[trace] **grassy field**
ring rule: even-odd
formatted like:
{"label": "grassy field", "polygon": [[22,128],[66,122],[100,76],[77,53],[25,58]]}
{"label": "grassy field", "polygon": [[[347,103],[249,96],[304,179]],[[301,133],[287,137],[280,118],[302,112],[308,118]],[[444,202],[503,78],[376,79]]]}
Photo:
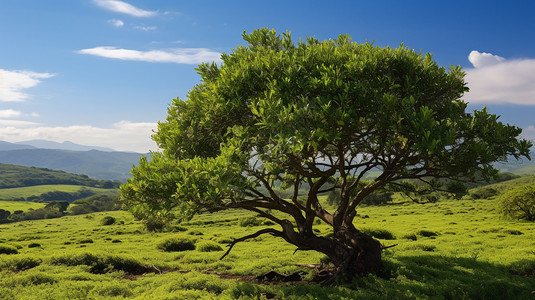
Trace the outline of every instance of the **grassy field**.
{"label": "grassy field", "polygon": [[[293,254],[295,247],[271,236],[264,236],[237,244],[227,258],[219,260],[229,242],[234,238],[254,232],[263,226],[243,227],[238,225],[241,218],[250,217],[247,213],[230,211],[198,216],[189,222],[175,226],[173,231],[159,233],[149,232],[127,212],[117,211],[45,220],[28,221],[0,225],[0,248],[17,249],[18,254],[0,254],[0,299],[119,299],[123,298],[146,299],[533,299],[535,288],[535,227],[533,223],[503,219],[496,209],[496,199],[480,200],[453,200],[424,205],[400,201],[391,205],[359,208],[356,226],[373,233],[383,228],[392,234],[393,238],[379,240],[386,246],[397,245],[384,251],[384,260],[391,277],[386,279],[371,275],[341,286],[323,286],[307,281],[313,277],[313,269],[302,264],[319,264],[323,256],[319,253],[299,251]],[[272,270],[286,274],[303,271],[305,281],[293,283],[263,283],[253,279]],[[166,252],[157,248],[160,243],[175,238],[195,241],[196,250]],[[102,219],[107,216],[113,216],[117,221],[111,225],[102,225]],[[328,226],[318,225],[319,234],[329,234]]]}
{"label": "grassy field", "polygon": [[12,201],[0,201],[0,209],[8,210],[8,211],[12,212],[16,210],[28,211],[30,208],[33,209],[38,209],[43,207],[46,205],[43,203],[30,202]]}
{"label": "grassy field", "polygon": [[38,196],[45,193],[53,191],[57,191],[71,193],[77,192],[81,189],[87,189],[92,191],[97,194],[104,194],[115,193],[118,191],[115,189],[109,189],[90,187],[83,186],[77,185],[38,185],[36,186],[23,187],[13,188],[8,188],[0,189],[0,200],[9,200],[22,197],[22,198],[26,198],[32,196]]}

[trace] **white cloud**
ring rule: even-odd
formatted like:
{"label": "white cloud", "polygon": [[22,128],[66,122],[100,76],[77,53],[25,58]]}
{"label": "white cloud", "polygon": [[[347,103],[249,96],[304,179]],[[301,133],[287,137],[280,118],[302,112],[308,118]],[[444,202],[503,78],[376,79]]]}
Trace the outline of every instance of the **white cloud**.
{"label": "white cloud", "polygon": [[17,111],[12,109],[9,109],[5,110],[0,110],[0,118],[9,118],[18,117],[22,115],[23,114],[19,111]]}
{"label": "white cloud", "polygon": [[122,13],[137,17],[149,17],[154,16],[158,13],[154,11],[145,10],[138,8],[128,3],[122,1],[114,0],[92,0],[95,4],[105,9],[115,12]]}
{"label": "white cloud", "polygon": [[31,122],[27,121],[17,120],[4,120],[0,119],[0,124],[1,126],[16,127],[25,127],[38,125],[38,123]]}
{"label": "white cloud", "polygon": [[96,47],[92,48],[79,50],[78,53],[99,56],[103,57],[123,60],[153,62],[189,64],[198,64],[203,62],[220,61],[221,53],[204,48],[178,48],[166,50],[157,50],[143,51],[124,49],[113,47]]}
{"label": "white cloud", "polygon": [[136,29],[146,31],[152,31],[157,29],[157,27],[155,26],[135,26],[134,29]]}
{"label": "white cloud", "polygon": [[477,51],[473,50],[474,51],[471,51],[468,57],[469,60],[475,68],[478,68],[497,64],[505,61],[505,58],[489,53],[484,53],[486,52],[481,53]]}
{"label": "white cloud", "polygon": [[122,20],[114,19],[110,19],[112,20],[107,21],[111,24],[116,27],[120,27],[124,26],[124,22]]}
{"label": "white cloud", "polygon": [[23,101],[30,96],[22,91],[24,90],[33,87],[40,83],[42,81],[39,79],[45,79],[54,76],[54,74],[46,73],[39,73],[28,71],[12,71],[0,69],[0,102],[19,102]]}
{"label": "white cloud", "polygon": [[[15,142],[36,139],[41,139],[59,142],[69,141],[80,144],[96,146],[107,147],[122,151],[132,151],[144,153],[150,150],[157,150],[157,145],[150,139],[153,132],[157,127],[157,123],[153,123],[122,121],[114,124],[109,128],[102,128],[91,126],[86,126],[80,125],[60,127],[34,126],[30,126],[33,124],[7,124],[7,120],[5,126],[0,126],[0,140],[11,142]],[[4,125],[2,122],[0,119],[0,125]]]}
{"label": "white cloud", "polygon": [[471,103],[493,104],[508,103],[527,105],[535,105],[535,59],[525,59],[507,60],[501,57],[487,53],[480,53],[476,51],[471,51],[469,58],[470,62],[474,65],[474,68],[464,70],[467,74],[465,78],[471,91],[465,95],[464,99]]}

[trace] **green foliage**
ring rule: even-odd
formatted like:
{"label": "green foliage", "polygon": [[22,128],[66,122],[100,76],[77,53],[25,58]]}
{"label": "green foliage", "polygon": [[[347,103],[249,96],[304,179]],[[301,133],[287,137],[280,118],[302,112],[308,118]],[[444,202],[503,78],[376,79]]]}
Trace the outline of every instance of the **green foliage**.
{"label": "green foliage", "polygon": [[515,189],[509,191],[500,196],[500,203],[499,207],[505,216],[515,219],[523,219],[531,221],[535,221],[535,186],[531,185],[529,186],[522,186]]}
{"label": "green foliage", "polygon": [[51,264],[56,265],[74,266],[85,265],[90,267],[90,272],[94,274],[101,274],[116,271],[123,271],[130,274],[142,274],[148,271],[149,269],[134,259],[117,256],[100,255],[91,253],[83,253],[75,255],[68,255],[52,257],[50,261]]}
{"label": "green foliage", "polygon": [[415,234],[425,237],[431,237],[438,236],[438,233],[434,232],[435,231],[425,230],[420,230]]}
{"label": "green foliage", "polygon": [[370,228],[365,228],[361,229],[361,231],[366,234],[379,239],[390,240],[394,240],[395,238],[393,234],[388,230],[384,229]]}
{"label": "green foliage", "polygon": [[182,251],[193,250],[197,247],[196,246],[194,241],[190,239],[176,238],[171,238],[160,242],[157,246],[157,248],[163,251],[170,252],[177,252]]}
{"label": "green foliage", "polygon": [[217,243],[209,241],[203,241],[196,244],[196,249],[201,252],[208,252],[221,251],[223,250],[221,246]]}
{"label": "green foliage", "polygon": [[110,216],[105,216],[105,217],[101,219],[101,225],[104,225],[105,226],[114,224],[116,221],[116,219],[114,217]]}
{"label": "green foliage", "polygon": [[[296,224],[295,229],[285,226],[279,235],[287,240],[292,236],[294,245],[309,239],[314,218],[339,219],[330,223],[351,223],[357,206],[368,198],[373,204],[391,201],[388,194],[370,196],[378,188],[407,179],[450,178],[489,179],[498,174],[491,164],[510,156],[516,158],[529,157],[530,142],[519,138],[522,129],[498,122],[499,117],[484,110],[466,113],[467,104],[460,99],[468,89],[461,68],[453,66],[448,70],[438,65],[429,54],[418,53],[402,45],[397,48],[375,46],[371,43],[357,44],[346,34],[323,42],[310,37],[294,43],[289,33],[279,35],[273,30],[263,28],[242,35],[247,44],[221,56],[222,65],[203,63],[196,69],[203,80],[188,93],[186,102],[175,98],[169,107],[167,119],[159,124],[153,138],[162,150],[151,154],[151,161],[142,156],[138,165],[132,169],[132,177],[121,189],[121,200],[139,219],[162,218],[188,220],[201,213],[236,208],[252,210],[281,225],[286,216]],[[326,210],[317,200],[318,193],[334,183],[345,197],[335,212]],[[370,170],[378,173],[374,180],[364,180]],[[446,184],[455,193],[463,192],[458,185]],[[299,197],[299,191],[307,184],[307,197]],[[287,191],[290,199],[282,199],[277,192]],[[432,201],[436,201],[441,195],[434,195]]]}
{"label": "green foliage", "polygon": [[28,246],[28,248],[40,248],[41,246],[41,244],[37,243],[30,243]]}
{"label": "green foliage", "polygon": [[4,244],[0,244],[0,254],[18,254],[18,250],[14,247],[9,245]]}

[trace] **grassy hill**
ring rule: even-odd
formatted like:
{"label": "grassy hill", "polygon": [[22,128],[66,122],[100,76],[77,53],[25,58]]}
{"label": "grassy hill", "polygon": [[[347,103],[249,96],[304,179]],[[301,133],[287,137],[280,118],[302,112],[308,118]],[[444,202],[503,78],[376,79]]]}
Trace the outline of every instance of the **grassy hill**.
{"label": "grassy hill", "polygon": [[115,180],[124,181],[131,176],[129,173],[133,165],[138,163],[142,154],[138,153],[116,152],[107,152],[94,150],[86,151],[77,151],[46,149],[20,149],[8,151],[0,151],[0,163],[51,169],[64,171],[77,174],[84,174],[97,179]]}
{"label": "grassy hill", "polygon": [[67,185],[77,185],[91,187],[110,188],[118,186],[118,183],[107,180],[98,180],[90,178],[85,175],[80,175],[64,172],[66,171],[52,170],[43,168],[29,167],[16,165],[2,164],[0,162],[0,189],[41,185],[56,185],[60,184]]}
{"label": "grassy hill", "polygon": [[[198,216],[188,222],[172,226],[161,232],[147,232],[142,224],[125,211],[102,212],[81,216],[69,216],[56,219],[29,221],[0,225],[0,249],[15,249],[18,254],[0,254],[0,294],[7,299],[104,299],[117,298],[140,299],[532,299],[535,288],[535,228],[532,222],[506,220],[497,210],[496,196],[485,199],[440,200],[436,203],[418,204],[399,198],[391,205],[359,207],[355,227],[377,235],[383,246],[397,245],[384,251],[383,257],[389,274],[388,278],[370,275],[341,286],[321,286],[311,280],[323,258],[323,254],[307,251],[295,251],[295,247],[278,238],[267,235],[236,244],[229,256],[220,261],[227,244],[234,239],[267,227],[277,227],[259,222],[242,222],[246,218],[254,218],[253,214],[241,211],[226,211]],[[254,278],[273,270],[285,274],[301,272],[302,280],[286,283],[263,281]],[[176,239],[193,241],[195,250],[165,252],[157,246]],[[535,181],[533,176],[487,186],[501,191],[518,185]],[[328,225],[315,224],[316,233],[323,235],[330,234]],[[103,225],[105,217],[113,217],[116,221],[111,225]]]}

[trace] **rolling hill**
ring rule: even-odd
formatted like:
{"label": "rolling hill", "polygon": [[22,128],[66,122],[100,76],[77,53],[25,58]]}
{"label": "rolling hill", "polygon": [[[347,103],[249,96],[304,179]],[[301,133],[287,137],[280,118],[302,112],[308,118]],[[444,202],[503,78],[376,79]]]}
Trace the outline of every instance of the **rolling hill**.
{"label": "rolling hill", "polygon": [[99,179],[124,181],[131,176],[129,173],[132,166],[138,163],[139,159],[143,154],[138,153],[120,152],[108,152],[95,150],[85,151],[76,151],[52,149],[19,149],[13,150],[0,151],[0,163],[41,168],[45,168],[64,171],[77,174],[84,174],[95,179]]}
{"label": "rolling hill", "polygon": [[119,183],[106,180],[99,180],[90,178],[85,175],[80,175],[69,173],[62,171],[39,168],[5,164],[0,164],[0,189],[16,188],[43,185],[72,185],[103,188],[116,188]]}

